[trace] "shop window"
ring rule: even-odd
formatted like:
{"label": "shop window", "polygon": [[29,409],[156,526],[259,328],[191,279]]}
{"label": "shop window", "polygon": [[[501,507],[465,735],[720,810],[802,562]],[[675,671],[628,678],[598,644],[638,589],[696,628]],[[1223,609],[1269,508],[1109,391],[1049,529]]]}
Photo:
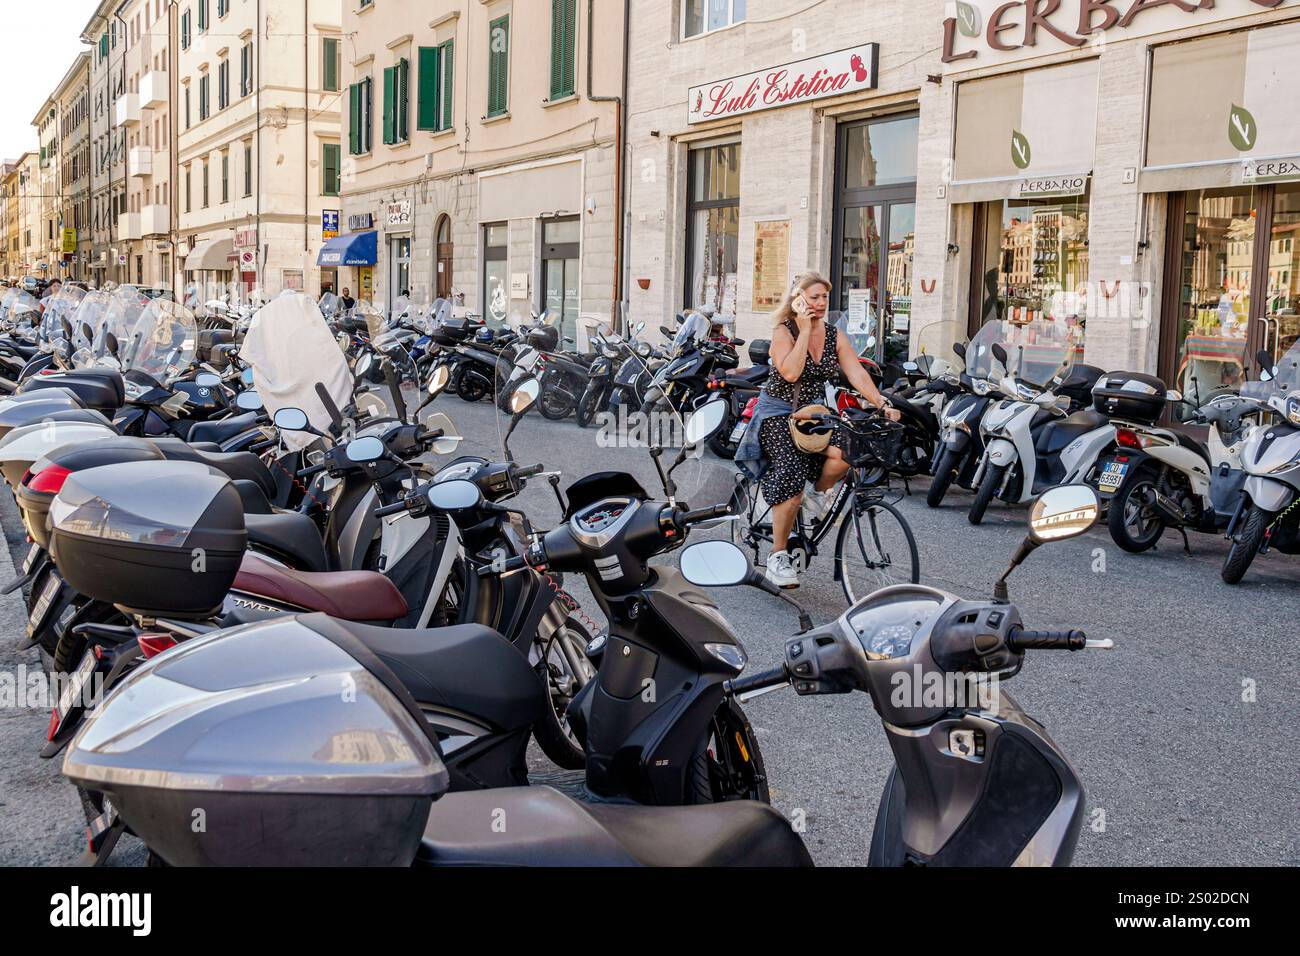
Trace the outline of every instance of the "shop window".
{"label": "shop window", "polygon": [[689,308],[712,307],[720,314],[735,316],[739,234],[740,166],[740,144],[729,144],[690,151],[688,169],[687,287],[685,293],[685,305]]}
{"label": "shop window", "polygon": [[435,286],[436,298],[448,299],[452,294],[453,246],[450,218],[446,213],[438,218],[436,226],[436,277]]}
{"label": "shop window", "polygon": [[976,254],[973,258],[971,327],[975,329],[989,320],[998,319],[1021,325],[1037,321],[1059,323],[1060,339],[1073,342],[1080,359],[1083,351],[1089,269],[1088,231],[1089,207],[1087,195],[1079,197],[1022,199],[1018,198],[986,203],[977,208]]}
{"label": "shop window", "polygon": [[726,27],[745,20],[747,11],[747,0],[683,0],[682,10],[683,19],[682,38],[688,38]]}
{"label": "shop window", "polygon": [[542,309],[561,316],[562,349],[570,347],[562,340],[571,338],[576,341],[580,302],[579,284],[580,224],[578,216],[544,220],[542,224],[542,266],[543,294]]}
{"label": "shop window", "polygon": [[508,226],[506,222],[483,225],[483,242],[484,246],[482,283],[483,299],[483,315],[489,327],[500,328],[505,327],[509,304],[508,243]]}

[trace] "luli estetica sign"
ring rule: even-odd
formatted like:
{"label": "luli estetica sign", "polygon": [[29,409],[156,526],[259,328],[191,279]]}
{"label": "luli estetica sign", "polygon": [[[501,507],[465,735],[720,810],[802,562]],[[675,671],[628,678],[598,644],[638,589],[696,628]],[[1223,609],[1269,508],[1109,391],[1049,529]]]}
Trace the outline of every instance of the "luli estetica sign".
{"label": "luli estetica sign", "polygon": [[808,102],[876,87],[878,79],[878,44],[870,43],[859,46],[692,87],[688,94],[688,123],[692,124],[739,116],[768,109]]}
{"label": "luli estetica sign", "polygon": [[948,0],[949,16],[944,20],[943,62],[964,69],[1081,47],[1099,38],[1130,39],[1201,23],[1226,20],[1290,4],[1295,0],[1008,0]]}

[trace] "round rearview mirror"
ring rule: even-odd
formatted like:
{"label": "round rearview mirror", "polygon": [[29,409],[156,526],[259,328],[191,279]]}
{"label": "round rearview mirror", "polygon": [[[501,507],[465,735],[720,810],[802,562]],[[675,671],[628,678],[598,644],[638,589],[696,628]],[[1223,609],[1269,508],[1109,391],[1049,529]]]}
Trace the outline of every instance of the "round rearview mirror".
{"label": "round rearview mirror", "polygon": [[359,415],[365,417],[385,417],[391,414],[388,405],[382,397],[374,392],[369,391],[358,393],[355,398],[355,404]]}
{"label": "round rearview mirror", "polygon": [[210,389],[220,387],[221,383],[220,377],[213,373],[208,372],[198,373],[195,379],[196,384],[201,387]]}
{"label": "round rearview mirror", "polygon": [[1007,362],[1008,355],[1001,343],[994,343],[991,347],[992,354],[997,360],[1005,366]]}
{"label": "round rearview mirror", "polygon": [[513,414],[520,414],[532,406],[537,400],[540,393],[540,383],[534,378],[528,378],[518,385],[511,396],[509,403]]}
{"label": "round rearview mirror", "polygon": [[373,359],[371,353],[367,352],[360,355],[356,361],[353,371],[355,376],[360,377],[368,373],[371,367]]}
{"label": "round rearview mirror", "polygon": [[292,407],[285,407],[276,412],[273,421],[278,429],[290,431],[305,431],[309,425],[307,414],[303,410]]}
{"label": "round rearview mirror", "polygon": [[263,408],[263,404],[258,393],[252,390],[248,390],[240,393],[236,396],[235,403],[238,408],[243,411],[256,411]]}
{"label": "round rearview mirror", "polygon": [[749,577],[753,569],[747,554],[731,542],[722,540],[711,540],[692,545],[683,550],[680,557],[680,568],[683,578],[696,585],[717,587],[743,584]]}
{"label": "round rearview mirror", "polygon": [[360,463],[377,461],[385,456],[385,446],[381,439],[373,436],[368,436],[355,439],[346,445],[346,455],[349,461]]}
{"label": "round rearview mirror", "polygon": [[252,387],[254,383],[254,377],[252,368],[247,368],[242,371],[241,376],[241,381],[247,386]]}
{"label": "round rearview mirror", "polygon": [[959,342],[953,344],[953,350],[955,354],[964,359],[966,355],[966,344]]}
{"label": "round rearview mirror", "polygon": [[433,372],[430,377],[428,384],[428,391],[431,396],[441,393],[446,387],[449,381],[450,373],[448,366],[444,365],[440,365]]}
{"label": "round rearview mirror", "polygon": [[1031,508],[1029,520],[1031,538],[1038,544],[1075,537],[1084,534],[1096,523],[1099,513],[1099,502],[1096,492],[1088,485],[1074,484],[1051,488],[1036,499]]}
{"label": "round rearview mirror", "polygon": [[1181,392],[1177,390],[1168,390],[1166,393],[1166,401],[1173,403],[1179,403],[1183,401],[1183,396]]}
{"label": "round rearview mirror", "polygon": [[646,323],[643,321],[639,321],[635,326],[635,330],[638,334],[644,330]]}
{"label": "round rearview mirror", "polygon": [[477,507],[481,500],[480,491],[475,483],[465,480],[452,480],[436,483],[430,487],[427,496],[432,507],[445,511],[454,511],[465,510]]}
{"label": "round rearview mirror", "polygon": [[919,365],[913,361],[907,361],[902,366],[905,371],[910,372],[914,372],[919,370]]}
{"label": "round rearview mirror", "polygon": [[722,398],[718,397],[707,402],[694,413],[687,423],[685,430],[685,443],[688,447],[697,445],[708,438],[720,428],[726,416],[726,403]]}

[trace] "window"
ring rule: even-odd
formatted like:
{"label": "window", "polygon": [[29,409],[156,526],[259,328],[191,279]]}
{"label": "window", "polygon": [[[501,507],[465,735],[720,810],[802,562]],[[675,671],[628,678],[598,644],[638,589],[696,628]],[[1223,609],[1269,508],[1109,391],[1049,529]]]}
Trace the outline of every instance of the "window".
{"label": "window", "polygon": [[483,225],[483,241],[484,247],[482,276],[484,303],[483,314],[488,324],[494,328],[500,328],[506,324],[509,302],[508,249],[508,223],[501,222]]}
{"label": "window", "polygon": [[209,113],[209,76],[206,72],[200,76],[199,85],[199,121],[207,120]]}
{"label": "window", "polygon": [[180,23],[180,41],[182,50],[188,50],[191,44],[191,14],[188,9],[181,14]]}
{"label": "window", "polygon": [[197,32],[202,33],[206,31],[208,23],[209,0],[197,0]]}
{"label": "window", "polygon": [[327,37],[322,39],[322,89],[328,92],[337,92],[340,88],[340,42],[338,38]]}
{"label": "window", "polygon": [[191,127],[191,100],[190,87],[186,85],[184,91],[184,123],[187,130]]}
{"label": "window", "polygon": [[218,73],[218,109],[225,109],[229,104],[229,60],[223,59],[219,62]]}
{"label": "window", "polygon": [[217,18],[224,18],[229,11],[231,0],[217,0]]}
{"label": "window", "polygon": [[489,55],[488,95],[487,117],[493,117],[505,114],[508,110],[509,70],[509,15],[491,21],[489,32]]}
{"label": "window", "polygon": [[695,308],[710,306],[722,314],[734,315],[736,306],[739,229],[739,180],[740,144],[730,144],[691,150],[688,171],[687,266],[685,306]]}
{"label": "window", "polygon": [[221,203],[229,203],[229,152],[223,150],[221,164]]}
{"label": "window", "polygon": [[340,147],[338,143],[324,143],[322,147],[322,181],[321,194],[328,196],[338,196],[340,191]]}
{"label": "window", "polygon": [[241,73],[240,92],[241,96],[247,96],[252,93],[253,83],[253,46],[250,41],[241,48]]}
{"label": "window", "polygon": [[688,38],[726,27],[744,20],[746,15],[747,0],[683,0],[683,37]]}
{"label": "window", "polygon": [[450,129],[452,125],[453,50],[453,40],[448,40],[438,46],[418,48],[417,129],[435,131]]}
{"label": "window", "polygon": [[552,0],[552,25],[549,99],[555,100],[571,96],[575,93],[575,50],[577,22],[576,18],[577,0]]}
{"label": "window", "polygon": [[201,164],[201,172],[202,208],[209,208],[209,189],[208,162],[204,160]]}
{"label": "window", "polygon": [[244,197],[251,197],[253,190],[253,148],[251,143],[246,143],[244,147]]}
{"label": "window", "polygon": [[384,70],[384,87],[383,140],[385,144],[394,144],[406,142],[409,138],[409,105],[408,101],[409,79],[409,61],[401,58],[395,65]]}
{"label": "window", "polygon": [[373,105],[372,78],[367,77],[361,81],[350,86],[350,101],[349,150],[352,155],[359,155],[369,153],[372,147],[372,109]]}
{"label": "window", "polygon": [[186,167],[185,174],[185,211],[188,213],[192,211],[192,167]]}

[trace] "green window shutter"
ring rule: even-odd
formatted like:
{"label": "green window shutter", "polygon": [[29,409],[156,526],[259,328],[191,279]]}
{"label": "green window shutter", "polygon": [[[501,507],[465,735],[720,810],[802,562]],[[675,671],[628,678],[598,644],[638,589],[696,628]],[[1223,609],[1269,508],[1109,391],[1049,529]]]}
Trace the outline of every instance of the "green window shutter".
{"label": "green window shutter", "polygon": [[396,99],[395,136],[396,142],[405,142],[409,140],[409,77],[410,61],[405,58],[399,60],[395,68],[396,72]]}
{"label": "green window shutter", "polygon": [[397,72],[394,67],[384,68],[383,77],[383,143],[390,144],[395,143],[395,117]]}
{"label": "green window shutter", "polygon": [[101,60],[108,58],[108,34],[104,32],[99,41],[100,55]]}
{"label": "green window shutter", "polygon": [[339,90],[339,41],[334,38],[325,38],[323,42],[323,90],[331,92]]}
{"label": "green window shutter", "polygon": [[508,111],[509,30],[509,15],[491,21],[489,34],[488,116],[498,116]]}
{"label": "green window shutter", "polygon": [[451,129],[453,122],[454,44],[451,39],[441,45],[442,76],[441,93],[441,107],[439,115],[439,130]]}
{"label": "green window shutter", "polygon": [[440,71],[439,61],[441,50],[437,47],[420,47],[417,51],[417,106],[416,129],[432,131],[440,128],[438,106]]}
{"label": "green window shutter", "polygon": [[576,0],[552,0],[552,29],[550,91],[550,99],[554,100],[573,95],[575,90]]}
{"label": "green window shutter", "polygon": [[338,144],[326,143],[323,147],[323,180],[322,193],[329,196],[338,196],[339,190],[340,148]]}
{"label": "green window shutter", "polygon": [[373,77],[366,77],[363,84],[363,91],[362,95],[364,120],[362,130],[363,139],[362,144],[362,150],[367,153],[371,151],[373,144]]}
{"label": "green window shutter", "polygon": [[361,154],[361,83],[354,83],[349,86],[349,112],[350,116],[349,135],[349,150],[352,155]]}
{"label": "green window shutter", "polygon": [[197,28],[199,32],[203,32],[206,28],[207,24],[207,0],[198,0],[198,5]]}

